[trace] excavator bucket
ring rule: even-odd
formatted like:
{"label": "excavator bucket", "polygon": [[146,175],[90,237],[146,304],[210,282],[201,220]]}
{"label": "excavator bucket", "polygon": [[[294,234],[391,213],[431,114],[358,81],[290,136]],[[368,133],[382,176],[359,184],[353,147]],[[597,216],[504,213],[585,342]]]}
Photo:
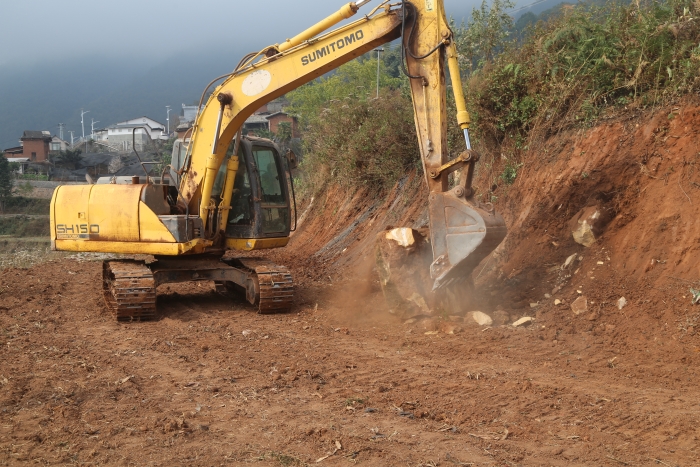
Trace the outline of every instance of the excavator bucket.
{"label": "excavator bucket", "polygon": [[504,219],[496,213],[491,203],[468,202],[450,192],[445,193],[432,193],[429,198],[430,220],[430,234],[434,260],[430,267],[430,276],[434,280],[432,290],[448,286],[456,280],[470,276],[475,267],[500,244],[507,234],[507,230]]}
{"label": "excavator bucket", "polygon": [[449,193],[432,193],[429,198],[430,220],[430,229],[416,230],[408,228],[400,228],[381,233],[377,238],[376,264],[381,286],[391,312],[404,318],[445,313],[452,315],[461,315],[473,309],[473,286],[472,273],[479,263],[491,253],[503,240],[507,232],[503,218],[495,212],[492,205],[466,201]]}

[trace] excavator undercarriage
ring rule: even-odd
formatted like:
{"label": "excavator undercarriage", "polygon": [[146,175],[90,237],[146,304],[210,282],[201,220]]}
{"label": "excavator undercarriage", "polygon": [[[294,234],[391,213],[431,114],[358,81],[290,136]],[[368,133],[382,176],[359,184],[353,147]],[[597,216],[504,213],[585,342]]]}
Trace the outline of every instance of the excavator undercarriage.
{"label": "excavator undercarriage", "polygon": [[294,286],[291,274],[287,268],[259,258],[241,258],[230,260],[225,260],[215,256],[185,258],[157,257],[151,262],[132,260],[119,260],[103,261],[103,291],[106,304],[118,321],[140,321],[154,319],[156,311],[156,289],[160,284],[197,281],[214,281],[218,292],[243,292],[248,302],[257,307],[259,313],[268,314],[288,311],[292,305]]}
{"label": "excavator undercarriage", "polygon": [[213,281],[218,292],[243,292],[247,301],[258,308],[258,313],[265,314],[286,312],[291,308],[294,295],[294,284],[292,276],[287,268],[259,258],[241,258],[230,260],[223,260],[214,256],[206,257],[182,258],[160,257],[151,262],[135,260],[117,260],[103,261],[102,286],[106,305],[119,321],[146,321],[156,317],[156,289],[159,285],[180,282]]}

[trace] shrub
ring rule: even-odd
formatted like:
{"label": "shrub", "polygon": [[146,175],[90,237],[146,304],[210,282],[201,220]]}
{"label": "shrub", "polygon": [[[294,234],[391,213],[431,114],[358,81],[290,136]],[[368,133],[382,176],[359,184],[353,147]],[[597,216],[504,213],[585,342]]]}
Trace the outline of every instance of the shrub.
{"label": "shrub", "polygon": [[367,100],[345,99],[339,104],[322,111],[321,116],[307,130],[305,137],[305,155],[301,165],[306,175],[309,188],[318,189],[330,178],[342,186],[368,186],[378,191],[384,190],[392,185],[409,170],[418,166],[420,159],[413,118],[413,108],[410,100],[397,91],[390,91],[379,99]]}

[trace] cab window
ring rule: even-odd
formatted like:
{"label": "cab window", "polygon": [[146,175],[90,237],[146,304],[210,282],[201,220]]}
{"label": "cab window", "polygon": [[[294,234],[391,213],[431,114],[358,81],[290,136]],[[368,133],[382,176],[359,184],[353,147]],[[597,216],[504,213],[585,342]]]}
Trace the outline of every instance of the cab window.
{"label": "cab window", "polygon": [[278,168],[274,155],[273,150],[269,148],[253,147],[253,153],[260,177],[260,182],[262,194],[262,202],[266,204],[286,204],[283,193],[281,184],[284,179]]}

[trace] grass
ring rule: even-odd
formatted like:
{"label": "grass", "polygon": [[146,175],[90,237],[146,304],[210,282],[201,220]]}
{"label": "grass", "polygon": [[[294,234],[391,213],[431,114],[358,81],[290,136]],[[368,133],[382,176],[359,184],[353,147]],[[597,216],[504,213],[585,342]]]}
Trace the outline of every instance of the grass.
{"label": "grass", "polygon": [[39,218],[24,216],[18,216],[16,217],[0,217],[0,236],[6,236],[22,238],[31,237],[50,237],[50,224],[48,218]]}
{"label": "grass", "polygon": [[50,199],[41,199],[29,198],[18,196],[14,196],[1,201],[0,202],[0,214],[17,214],[40,215],[49,215],[50,211]]}

